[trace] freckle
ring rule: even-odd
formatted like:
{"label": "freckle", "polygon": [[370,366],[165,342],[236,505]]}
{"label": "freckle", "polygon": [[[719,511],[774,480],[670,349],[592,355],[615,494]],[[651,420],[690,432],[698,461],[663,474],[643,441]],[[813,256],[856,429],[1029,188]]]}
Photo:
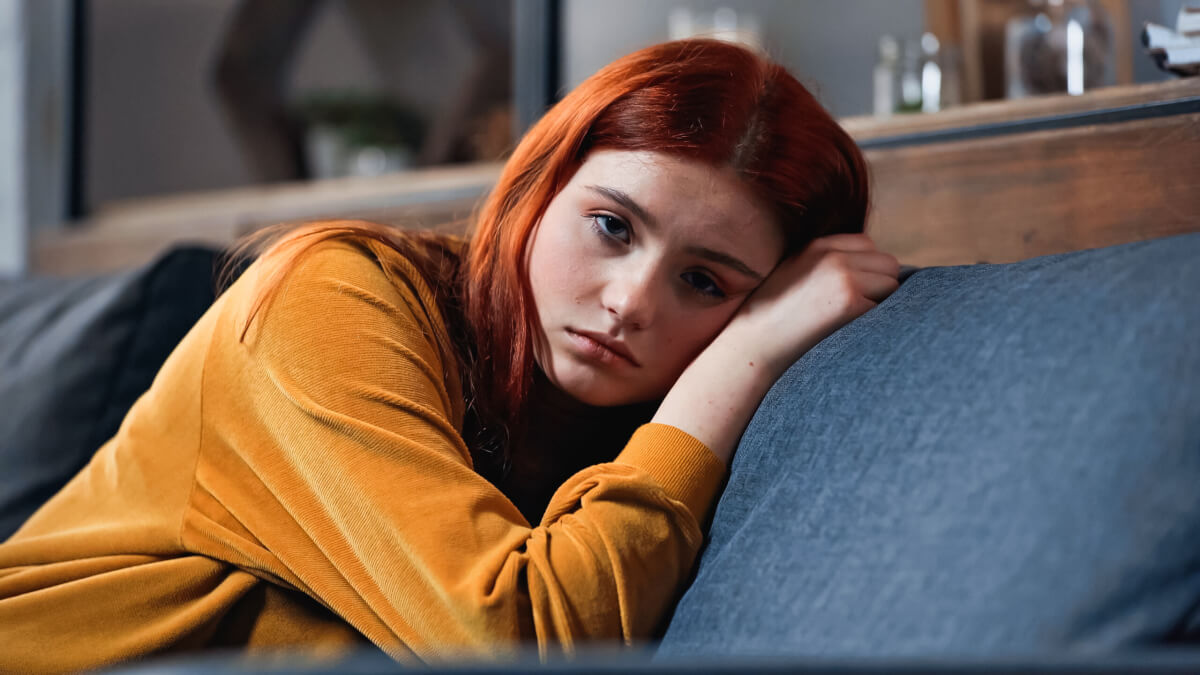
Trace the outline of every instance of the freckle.
{"label": "freckle", "polygon": [[755,365],[753,361],[750,361],[748,365],[751,367],[755,367],[753,366]]}

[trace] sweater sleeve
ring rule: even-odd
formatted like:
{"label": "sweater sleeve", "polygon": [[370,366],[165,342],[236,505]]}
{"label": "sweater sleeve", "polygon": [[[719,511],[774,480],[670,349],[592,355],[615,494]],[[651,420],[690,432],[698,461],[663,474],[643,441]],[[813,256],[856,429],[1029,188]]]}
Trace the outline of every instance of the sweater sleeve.
{"label": "sweater sleeve", "polygon": [[444,329],[427,287],[402,257],[348,242],[328,242],[307,253],[254,323],[243,344],[236,337],[251,292],[228,303],[228,319],[207,360],[203,389],[206,431],[193,499],[198,515],[188,521],[195,549],[221,556],[311,594],[392,655],[435,659],[463,653],[495,653],[535,639],[543,653],[594,640],[630,641],[650,636],[686,580],[702,540],[699,525],[716,494],[725,467],[703,444],[674,427],[648,424],[638,430],[614,462],[583,469],[558,489],[542,522],[533,528],[503,494],[475,472],[460,435],[462,398],[433,336]]}

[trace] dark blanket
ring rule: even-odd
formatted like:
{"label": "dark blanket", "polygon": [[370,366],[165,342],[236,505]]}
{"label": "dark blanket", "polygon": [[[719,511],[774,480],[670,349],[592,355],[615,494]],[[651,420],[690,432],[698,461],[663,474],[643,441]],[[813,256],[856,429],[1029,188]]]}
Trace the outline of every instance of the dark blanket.
{"label": "dark blanket", "polygon": [[215,251],[187,247],[170,252],[150,266],[119,275],[78,279],[37,279],[0,285],[0,538],[5,539],[90,459],[96,450],[116,432],[127,410],[148,387],[169,353],[214,300]]}

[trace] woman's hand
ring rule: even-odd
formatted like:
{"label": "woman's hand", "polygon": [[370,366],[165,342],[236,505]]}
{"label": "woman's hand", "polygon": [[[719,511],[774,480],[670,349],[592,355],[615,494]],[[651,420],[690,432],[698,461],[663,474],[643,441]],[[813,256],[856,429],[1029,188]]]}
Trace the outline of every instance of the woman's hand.
{"label": "woman's hand", "polygon": [[743,431],[767,390],[794,361],[837,329],[874,307],[897,288],[899,265],[893,256],[877,251],[871,239],[863,234],[839,234],[815,240],[804,251],[781,262],[741,307],[717,338],[689,365],[667,395],[652,421],[676,426],[706,444],[721,459],[728,463]]}
{"label": "woman's hand", "polygon": [[866,234],[839,234],[816,239],[800,253],[780,262],[760,287],[752,294],[717,339],[738,342],[746,359],[764,364],[777,377],[797,359],[826,337],[881,302],[898,287],[899,264],[894,256],[877,250],[872,240]]}

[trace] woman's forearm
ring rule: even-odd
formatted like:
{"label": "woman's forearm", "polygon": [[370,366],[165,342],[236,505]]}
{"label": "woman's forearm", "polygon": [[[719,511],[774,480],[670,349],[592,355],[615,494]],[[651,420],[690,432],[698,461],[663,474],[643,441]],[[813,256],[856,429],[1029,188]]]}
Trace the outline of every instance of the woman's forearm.
{"label": "woman's forearm", "polygon": [[763,397],[780,374],[777,367],[754,359],[734,336],[724,332],[688,366],[664,399],[652,421],[677,427],[707,445],[719,459],[728,465],[741,435]]}
{"label": "woman's forearm", "polygon": [[898,263],[892,255],[876,251],[873,242],[864,234],[836,234],[814,240],[799,254],[783,259],[716,338],[687,368],[666,396],[653,421],[681,429],[707,445],[727,465],[742,433],[767,391],[791,364],[831,333],[884,300],[897,287]]}

